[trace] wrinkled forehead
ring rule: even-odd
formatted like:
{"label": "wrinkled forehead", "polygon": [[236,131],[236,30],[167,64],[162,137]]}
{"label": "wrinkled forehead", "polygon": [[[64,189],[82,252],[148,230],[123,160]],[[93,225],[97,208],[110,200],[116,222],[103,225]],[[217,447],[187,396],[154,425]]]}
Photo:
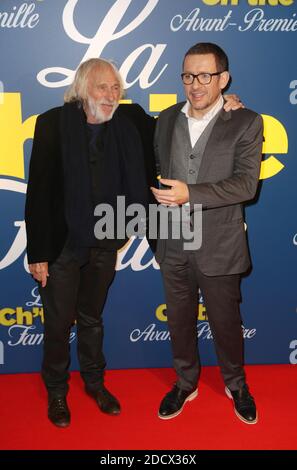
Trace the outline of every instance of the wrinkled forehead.
{"label": "wrinkled forehead", "polygon": [[112,85],[116,83],[119,84],[119,79],[114,69],[108,64],[103,64],[101,65],[97,65],[92,68],[88,75],[88,84],[91,85],[94,83],[104,83]]}

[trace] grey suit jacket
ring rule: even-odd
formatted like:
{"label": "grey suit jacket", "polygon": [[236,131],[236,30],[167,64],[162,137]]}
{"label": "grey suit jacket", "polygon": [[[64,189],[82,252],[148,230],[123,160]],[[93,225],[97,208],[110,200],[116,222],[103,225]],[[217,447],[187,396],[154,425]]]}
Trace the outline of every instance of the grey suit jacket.
{"label": "grey suit jacket", "polygon": [[[202,245],[200,249],[193,252],[200,270],[206,275],[212,276],[236,274],[245,272],[250,267],[250,262],[243,217],[242,204],[254,198],[258,185],[263,137],[263,125],[261,116],[248,109],[240,109],[235,111],[226,112],[222,110],[213,128],[204,152],[196,184],[189,184],[190,202],[192,208],[193,204],[202,204]],[[160,165],[160,173],[163,178],[169,178],[172,138],[175,121],[184,104],[180,102],[162,112],[158,119],[155,140],[155,147],[156,157]],[[166,260],[166,240],[158,240],[156,259],[160,264]]]}

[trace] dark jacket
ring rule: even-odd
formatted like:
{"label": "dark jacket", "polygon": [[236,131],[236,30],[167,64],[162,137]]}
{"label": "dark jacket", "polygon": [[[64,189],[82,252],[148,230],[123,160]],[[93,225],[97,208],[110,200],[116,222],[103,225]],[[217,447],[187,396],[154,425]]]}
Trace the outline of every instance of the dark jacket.
{"label": "dark jacket", "polygon": [[[263,125],[261,116],[248,109],[240,109],[235,111],[226,112],[222,110],[213,128],[203,154],[196,184],[189,184],[190,204],[202,204],[202,247],[194,252],[199,268],[203,273],[209,276],[227,275],[245,272],[251,266],[244,225],[242,204],[254,198],[258,186],[263,138]],[[180,103],[167,109],[160,114],[157,126],[155,140],[156,159],[160,162],[160,170],[163,178],[169,178],[169,174],[173,131],[177,117],[185,103]],[[166,259],[166,240],[159,240],[156,253],[156,260],[160,263]]]}
{"label": "dark jacket", "polygon": [[[68,230],[65,215],[64,198],[64,174],[62,150],[68,144],[63,139],[63,129],[61,129],[61,113],[62,107],[57,107],[42,114],[37,118],[30,164],[25,213],[27,236],[27,251],[29,263],[46,262],[52,263],[57,259],[65,244],[68,234]],[[155,124],[155,120],[144,112],[142,108],[136,104],[120,105],[116,111],[118,116],[122,115],[129,119],[139,134],[142,142],[146,177],[148,186],[156,186],[156,174],[153,150],[153,136]]]}

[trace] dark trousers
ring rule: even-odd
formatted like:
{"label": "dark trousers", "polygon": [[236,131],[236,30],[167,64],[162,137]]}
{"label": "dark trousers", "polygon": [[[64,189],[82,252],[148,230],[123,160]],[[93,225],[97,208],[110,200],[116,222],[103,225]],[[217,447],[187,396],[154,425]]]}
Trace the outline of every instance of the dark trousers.
{"label": "dark trousers", "polygon": [[167,317],[173,355],[173,362],[178,378],[177,384],[181,389],[190,390],[197,386],[201,369],[198,347],[197,332],[198,294],[199,286],[202,292],[216,351],[218,362],[225,384],[232,390],[236,390],[244,384],[245,378],[243,367],[243,337],[239,307],[240,297],[240,275],[216,276],[211,277],[203,274],[198,268],[194,254],[189,251],[182,251],[180,240],[172,240],[168,242],[165,259],[161,266],[167,306]]}
{"label": "dark trousers", "polygon": [[87,388],[91,391],[101,386],[103,382],[103,372],[106,364],[102,349],[103,339],[103,332],[102,313],[108,290],[114,276],[117,253],[116,251],[107,251],[97,248],[90,248],[88,260],[82,267],[77,257],[66,245],[60,256],[49,268],[49,275],[46,288],[39,288],[44,308],[44,354],[42,368],[42,376],[50,396],[66,395],[68,388],[67,382],[69,377],[68,371],[70,363],[70,351],[69,338],[71,326],[76,319],[77,325],[77,349],[81,375]]}

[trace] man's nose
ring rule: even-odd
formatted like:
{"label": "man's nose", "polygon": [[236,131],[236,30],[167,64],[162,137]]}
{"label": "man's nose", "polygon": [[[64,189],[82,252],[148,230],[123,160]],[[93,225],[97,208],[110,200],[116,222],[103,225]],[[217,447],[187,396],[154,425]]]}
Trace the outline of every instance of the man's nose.
{"label": "man's nose", "polygon": [[109,100],[110,101],[114,101],[114,98],[113,91],[110,87],[110,89],[106,89],[105,92],[105,98]]}
{"label": "man's nose", "polygon": [[196,78],[195,76],[192,84],[192,87],[197,88],[199,88],[201,85],[199,81],[197,75]]}

